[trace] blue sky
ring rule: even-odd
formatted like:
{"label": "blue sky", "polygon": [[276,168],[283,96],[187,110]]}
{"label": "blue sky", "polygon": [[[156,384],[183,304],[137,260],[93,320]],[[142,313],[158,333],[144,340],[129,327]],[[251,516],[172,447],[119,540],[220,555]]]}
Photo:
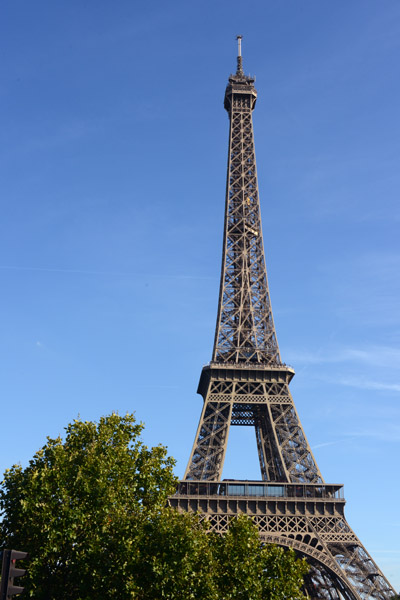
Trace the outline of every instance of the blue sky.
{"label": "blue sky", "polygon": [[[202,2],[38,0],[34,2],[4,0],[0,10],[0,201],[1,205],[0,236],[0,391],[2,406],[0,472],[17,461],[24,465],[50,434],[54,438],[73,418],[96,419],[113,411],[133,411],[146,425],[145,437],[147,444],[165,443],[177,461],[177,475],[182,475],[189,456],[202,404],[196,390],[201,368],[211,357],[217,306],[221,254],[228,125],[222,101],[228,75],[235,69],[235,34],[243,34],[244,72],[254,74],[259,95],[254,120],[263,226],[272,303],[282,357],[297,373],[291,388],[305,431],[326,481],[344,483],[349,523],[395,587],[400,588],[400,516],[398,511],[400,436],[400,244],[399,240],[400,140],[400,4],[398,0],[370,1],[279,0]],[[232,428],[224,477],[259,477],[253,431]]]}

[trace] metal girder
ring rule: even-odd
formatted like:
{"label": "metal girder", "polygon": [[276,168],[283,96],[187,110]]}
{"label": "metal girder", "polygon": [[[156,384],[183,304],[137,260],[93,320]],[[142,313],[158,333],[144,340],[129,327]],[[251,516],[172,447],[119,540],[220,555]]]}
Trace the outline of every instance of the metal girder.
{"label": "metal girder", "polygon": [[[221,380],[221,369],[214,369],[212,365],[204,368],[210,371],[209,384],[204,397],[204,404],[196,437],[184,479],[221,480],[230,425],[253,425],[255,429],[262,479],[272,481],[322,483],[322,477],[314,459],[297,414],[287,382],[292,372],[286,371],[284,367],[278,370],[268,366],[253,373],[238,367],[233,370],[233,380]],[[260,373],[267,378],[263,381],[259,379]]]}
{"label": "metal girder", "polygon": [[213,356],[213,361],[224,362],[281,364],[271,308],[265,264],[259,203],[255,152],[253,134],[252,114],[257,94],[253,85],[253,80],[238,73],[231,77],[225,97],[225,104],[230,116],[230,132],[225,217],[225,226],[221,281],[218,314]]}

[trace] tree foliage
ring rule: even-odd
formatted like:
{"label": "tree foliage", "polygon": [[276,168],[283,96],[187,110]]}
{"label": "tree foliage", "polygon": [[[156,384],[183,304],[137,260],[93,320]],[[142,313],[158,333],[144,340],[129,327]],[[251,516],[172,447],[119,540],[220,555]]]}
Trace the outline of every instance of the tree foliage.
{"label": "tree foliage", "polygon": [[304,598],[301,590],[304,575],[308,572],[308,566],[304,560],[298,560],[293,550],[287,550],[271,544],[265,545],[260,542],[258,531],[249,518],[244,515],[232,520],[228,533],[223,537],[216,537],[215,542],[217,549],[216,555],[218,559],[218,587],[223,593],[224,600],[281,600],[287,598],[294,600]]}
{"label": "tree foliage", "polygon": [[27,595],[38,600],[99,600],[106,597],[118,600],[234,600],[300,599],[302,578],[307,567],[291,553],[274,546],[262,546],[255,526],[245,517],[233,520],[229,532],[223,538],[209,531],[197,515],[177,513],[166,506],[167,497],[175,491],[176,479],[173,474],[174,463],[162,445],[149,449],[141,441],[142,425],[136,422],[133,415],[120,416],[113,413],[96,423],[76,420],[66,428],[65,440],[48,438],[46,445],[38,451],[25,469],[16,465],[6,472],[0,490],[0,509],[3,519],[0,525],[0,547],[10,547],[28,551],[30,556],[27,575],[23,578]]}

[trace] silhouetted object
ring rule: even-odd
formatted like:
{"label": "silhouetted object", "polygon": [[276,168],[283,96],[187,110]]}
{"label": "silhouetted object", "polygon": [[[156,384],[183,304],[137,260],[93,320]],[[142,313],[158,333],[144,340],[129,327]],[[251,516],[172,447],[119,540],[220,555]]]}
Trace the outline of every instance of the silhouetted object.
{"label": "silhouetted object", "polygon": [[[204,404],[193,448],[184,478],[170,504],[181,511],[195,511],[203,514],[213,529],[222,533],[226,532],[232,516],[244,513],[252,517],[258,527],[263,540],[293,548],[311,564],[305,587],[309,597],[330,600],[388,600],[396,593],[345,521],[342,485],[325,484],[302,428],[289,388],[295,371],[281,361],[272,313],[264,255],[253,132],[252,113],[258,96],[254,86],[255,79],[244,74],[241,53],[241,36],[238,37],[237,73],[229,77],[224,104],[230,119],[229,147],[223,253],[218,312],[212,361],[202,369],[198,391],[203,396]],[[221,481],[230,425],[253,425],[255,429],[262,481]]]}
{"label": "silhouetted object", "polygon": [[26,569],[16,567],[17,561],[25,559],[28,557],[28,553],[19,551],[5,549],[7,550],[3,550],[2,565],[0,589],[0,600],[8,600],[14,596],[23,592],[25,588],[14,584],[14,579],[22,576],[26,573]]}

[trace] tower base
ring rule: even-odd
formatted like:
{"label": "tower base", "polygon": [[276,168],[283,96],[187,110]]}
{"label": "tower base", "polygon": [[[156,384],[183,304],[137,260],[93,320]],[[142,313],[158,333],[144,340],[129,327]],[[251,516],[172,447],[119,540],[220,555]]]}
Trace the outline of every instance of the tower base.
{"label": "tower base", "polygon": [[186,481],[179,482],[176,494],[169,499],[170,506],[181,512],[191,512],[200,514],[202,519],[207,520],[212,530],[222,534],[227,531],[231,519],[240,514],[247,514],[258,527],[261,539],[267,543],[274,543],[284,547],[292,548],[310,564],[310,571],[305,580],[305,590],[309,598],[332,600],[364,600],[368,599],[389,600],[396,593],[346,522],[344,512],[343,486],[339,484],[306,484],[268,483],[261,481]]}

